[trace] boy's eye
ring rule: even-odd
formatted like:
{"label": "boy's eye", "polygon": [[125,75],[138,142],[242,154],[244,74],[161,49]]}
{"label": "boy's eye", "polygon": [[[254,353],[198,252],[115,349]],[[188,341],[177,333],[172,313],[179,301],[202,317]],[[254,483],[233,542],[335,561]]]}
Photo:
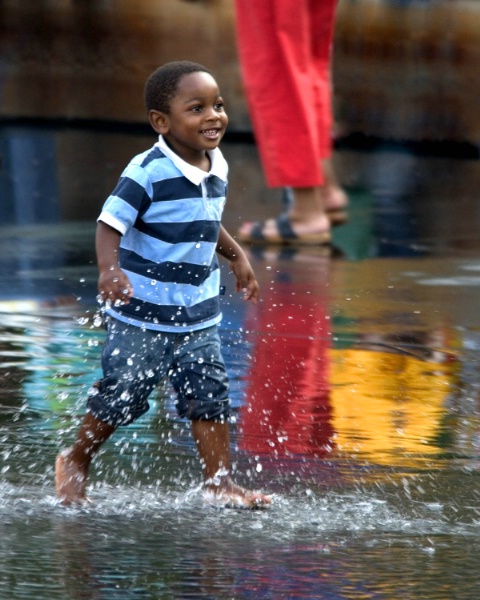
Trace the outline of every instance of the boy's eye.
{"label": "boy's eye", "polygon": [[202,109],[203,108],[199,105],[195,105],[197,106],[194,106],[190,109],[194,112],[200,112]]}
{"label": "boy's eye", "polygon": [[224,103],[223,102],[219,102],[214,105],[215,110],[219,111],[223,111],[224,107]]}

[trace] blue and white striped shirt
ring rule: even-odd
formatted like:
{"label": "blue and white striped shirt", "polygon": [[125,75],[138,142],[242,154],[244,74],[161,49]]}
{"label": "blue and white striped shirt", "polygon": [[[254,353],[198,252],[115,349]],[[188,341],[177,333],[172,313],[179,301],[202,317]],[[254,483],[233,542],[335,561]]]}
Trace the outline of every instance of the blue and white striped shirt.
{"label": "blue and white striped shirt", "polygon": [[161,135],[158,142],[149,150],[133,158],[122,174],[115,189],[105,202],[99,219],[122,234],[119,251],[119,265],[129,278],[133,288],[133,295],[129,304],[108,307],[107,312],[116,318],[133,325],[163,331],[191,331],[211,326],[219,322],[222,317],[219,306],[220,272],[216,251],[222,214],[226,199],[228,167],[219,148],[210,151],[211,170],[207,173],[185,162],[169,148]]}

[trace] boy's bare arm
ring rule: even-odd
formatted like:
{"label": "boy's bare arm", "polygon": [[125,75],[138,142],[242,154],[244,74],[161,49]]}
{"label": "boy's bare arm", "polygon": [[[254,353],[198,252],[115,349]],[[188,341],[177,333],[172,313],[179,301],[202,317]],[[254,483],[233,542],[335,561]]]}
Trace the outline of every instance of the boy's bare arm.
{"label": "boy's bare arm", "polygon": [[120,233],[111,227],[100,221],[97,225],[96,240],[96,247],[97,261],[99,272],[98,289],[103,301],[108,300],[112,302],[119,301],[128,303],[133,291],[131,284],[127,276],[120,268],[118,264],[118,251],[121,237]]}
{"label": "boy's bare arm", "polygon": [[251,300],[256,304],[259,294],[259,286],[252,267],[242,248],[226,230],[223,226],[221,226],[216,251],[223,257],[229,261],[229,265],[236,278],[236,291],[240,291],[244,292],[244,300]]}

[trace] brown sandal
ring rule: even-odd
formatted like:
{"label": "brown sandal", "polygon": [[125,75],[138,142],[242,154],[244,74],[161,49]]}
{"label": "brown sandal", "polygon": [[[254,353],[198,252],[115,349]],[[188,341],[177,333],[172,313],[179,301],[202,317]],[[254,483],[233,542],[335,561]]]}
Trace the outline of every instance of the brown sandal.
{"label": "brown sandal", "polygon": [[277,235],[272,235],[266,236],[263,232],[265,221],[255,222],[252,227],[249,234],[238,232],[237,237],[241,242],[260,245],[276,244],[287,245],[310,245],[314,246],[331,244],[331,233],[328,231],[317,233],[297,235],[294,231],[287,213],[284,213],[275,219],[277,230]]}

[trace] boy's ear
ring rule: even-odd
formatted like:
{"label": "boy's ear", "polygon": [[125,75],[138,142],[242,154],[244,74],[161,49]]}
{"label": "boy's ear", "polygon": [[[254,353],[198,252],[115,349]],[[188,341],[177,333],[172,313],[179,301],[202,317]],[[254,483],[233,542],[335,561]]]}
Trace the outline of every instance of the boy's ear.
{"label": "boy's ear", "polygon": [[163,112],[155,110],[149,110],[149,117],[150,123],[153,129],[159,134],[163,135],[169,132],[169,122],[168,115]]}

